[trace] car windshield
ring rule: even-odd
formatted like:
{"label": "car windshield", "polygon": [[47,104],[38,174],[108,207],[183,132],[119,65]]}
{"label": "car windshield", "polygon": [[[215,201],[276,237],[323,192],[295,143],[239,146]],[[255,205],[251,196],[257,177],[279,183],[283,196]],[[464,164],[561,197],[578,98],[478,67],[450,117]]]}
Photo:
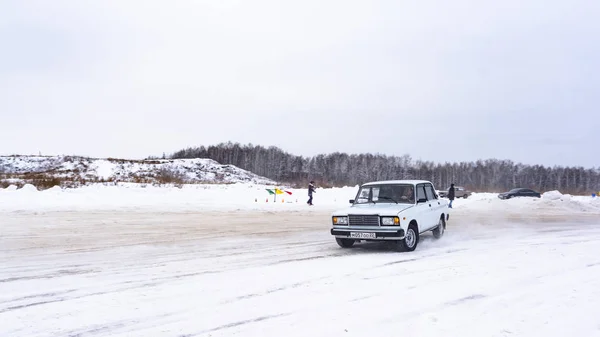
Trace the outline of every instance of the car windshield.
{"label": "car windshield", "polygon": [[410,184],[378,184],[376,185],[362,186],[358,192],[355,201],[356,204],[375,203],[408,203],[413,204],[415,201],[414,190],[414,186]]}

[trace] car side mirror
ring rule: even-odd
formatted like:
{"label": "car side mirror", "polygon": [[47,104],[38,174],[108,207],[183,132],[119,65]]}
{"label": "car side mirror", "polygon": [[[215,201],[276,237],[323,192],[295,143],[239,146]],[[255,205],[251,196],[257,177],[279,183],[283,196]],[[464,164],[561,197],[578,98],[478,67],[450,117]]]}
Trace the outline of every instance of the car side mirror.
{"label": "car side mirror", "polygon": [[349,202],[351,204],[355,203],[354,202],[354,199],[350,199]]}
{"label": "car side mirror", "polygon": [[417,204],[422,203],[426,203],[427,201],[427,199],[426,198],[422,198],[417,200]]}

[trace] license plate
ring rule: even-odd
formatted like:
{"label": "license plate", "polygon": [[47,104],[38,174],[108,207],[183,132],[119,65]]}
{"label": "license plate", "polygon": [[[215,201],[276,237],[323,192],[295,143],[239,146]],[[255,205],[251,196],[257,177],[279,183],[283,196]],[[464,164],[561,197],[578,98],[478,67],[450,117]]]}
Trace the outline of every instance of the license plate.
{"label": "license plate", "polygon": [[351,232],[350,235],[351,238],[368,239],[374,239],[376,238],[376,234],[375,233],[359,232]]}

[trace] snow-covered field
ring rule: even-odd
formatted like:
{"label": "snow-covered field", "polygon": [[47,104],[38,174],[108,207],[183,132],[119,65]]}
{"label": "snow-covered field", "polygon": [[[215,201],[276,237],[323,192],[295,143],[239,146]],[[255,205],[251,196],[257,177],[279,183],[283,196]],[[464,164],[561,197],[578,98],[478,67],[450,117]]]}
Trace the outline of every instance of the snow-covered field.
{"label": "snow-covered field", "polygon": [[306,190],[287,190],[293,193],[277,195],[277,203],[265,190],[271,186],[241,185],[192,185],[179,188],[92,186],[78,189],[38,191],[28,186],[20,190],[0,188],[0,336],[433,336],[600,336],[600,321],[596,313],[600,307],[600,198],[546,193],[542,199],[499,200],[494,194],[474,194],[470,199],[456,199],[445,237],[434,242],[428,233],[414,252],[396,253],[379,244],[361,244],[351,249],[340,249],[329,233],[329,215],[335,208],[347,206],[357,188],[317,189],[313,207],[306,205]]}

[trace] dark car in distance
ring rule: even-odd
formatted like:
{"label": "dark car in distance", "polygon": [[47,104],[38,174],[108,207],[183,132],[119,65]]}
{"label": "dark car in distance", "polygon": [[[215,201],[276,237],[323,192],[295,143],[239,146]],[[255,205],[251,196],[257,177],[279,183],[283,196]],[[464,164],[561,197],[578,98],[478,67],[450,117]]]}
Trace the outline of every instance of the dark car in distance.
{"label": "dark car in distance", "polygon": [[531,189],[525,188],[514,188],[507,192],[502,193],[498,194],[498,198],[503,199],[508,199],[516,197],[532,197],[541,198],[541,194]]}

